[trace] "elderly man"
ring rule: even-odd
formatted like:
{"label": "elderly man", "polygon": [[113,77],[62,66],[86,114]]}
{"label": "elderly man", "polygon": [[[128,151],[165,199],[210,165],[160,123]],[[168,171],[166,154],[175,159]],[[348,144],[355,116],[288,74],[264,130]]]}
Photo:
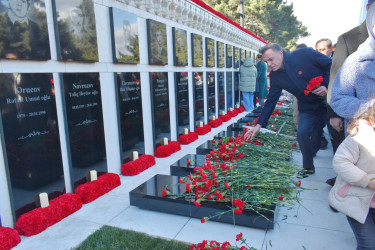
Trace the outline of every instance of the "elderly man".
{"label": "elderly man", "polygon": [[332,41],[330,39],[324,38],[319,40],[318,40],[315,45],[315,49],[321,53],[331,58],[332,58],[334,53],[333,52],[333,48]]}
{"label": "elderly man", "polygon": [[[320,143],[320,137],[319,130],[322,120],[326,118],[326,107],[323,98],[327,93],[327,88],[329,80],[330,68],[332,60],[328,57],[310,48],[304,48],[288,53],[282,50],[278,44],[270,43],[260,49],[260,53],[263,59],[271,69],[270,78],[270,88],[268,98],[266,103],[255,127],[249,130],[245,135],[245,139],[251,139],[259,132],[261,127],[266,127],[269,119],[275,107],[283,89],[293,94],[298,100],[298,108],[300,112],[299,124],[297,132],[299,145],[303,156],[303,165],[304,171],[298,172],[302,177],[306,177],[310,174],[315,174],[315,167],[313,163],[313,156],[319,149]],[[310,93],[306,93],[306,87],[312,79],[319,76],[323,78],[321,84]]]}

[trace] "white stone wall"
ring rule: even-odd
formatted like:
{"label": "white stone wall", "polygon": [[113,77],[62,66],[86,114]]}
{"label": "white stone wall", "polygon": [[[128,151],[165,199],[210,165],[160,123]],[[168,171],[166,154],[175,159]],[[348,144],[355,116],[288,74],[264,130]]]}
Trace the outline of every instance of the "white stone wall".
{"label": "white stone wall", "polygon": [[[57,53],[51,0],[46,0],[47,21],[52,59],[47,61],[0,60],[0,73],[53,73],[55,86],[56,100],[65,182],[67,192],[71,192],[70,188],[69,159],[68,159],[66,134],[67,128],[64,122],[63,103],[61,89],[61,82],[59,73],[84,72],[100,72],[102,103],[106,144],[107,164],[109,172],[120,173],[121,158],[118,121],[119,117],[115,107],[116,93],[114,72],[140,72],[142,84],[141,85],[144,126],[145,154],[153,154],[152,130],[151,119],[151,95],[149,85],[149,72],[168,72],[171,121],[171,130],[172,140],[177,140],[176,136],[175,101],[174,95],[175,91],[174,72],[188,72],[189,78],[189,93],[193,91],[193,85],[192,72],[204,72],[204,78],[206,82],[206,72],[216,72],[216,80],[218,72],[237,71],[233,68],[220,68],[192,67],[191,48],[191,33],[200,34],[203,38],[208,37],[255,53],[264,43],[219,18],[190,1],[184,0],[123,0],[119,1],[111,0],[94,0],[99,58],[99,62],[93,63],[86,63],[57,61]],[[121,9],[138,15],[140,63],[136,65],[114,64],[112,58],[112,47],[109,11],[110,6]],[[168,65],[164,66],[148,65],[148,59],[146,19],[151,19],[167,24],[168,58]],[[7,180],[6,165],[4,161],[4,147],[2,138],[0,153],[0,214],[3,226],[13,227],[13,218]],[[177,67],[173,65],[172,27],[187,30],[188,40],[188,67]],[[190,97],[190,130],[194,130],[193,111],[193,101]]]}

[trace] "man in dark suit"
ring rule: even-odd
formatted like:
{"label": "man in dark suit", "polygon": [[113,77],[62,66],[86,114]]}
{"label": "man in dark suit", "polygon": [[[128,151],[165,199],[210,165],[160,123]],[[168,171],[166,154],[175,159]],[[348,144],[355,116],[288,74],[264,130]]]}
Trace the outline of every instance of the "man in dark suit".
{"label": "man in dark suit", "polygon": [[[363,43],[368,37],[368,32],[366,24],[366,20],[360,25],[339,36],[335,49],[335,53],[333,59],[330,74],[330,81],[328,86],[327,101],[329,103],[331,98],[332,88],[333,82],[339,69],[342,65],[348,56],[358,50],[359,45]],[[332,126],[336,131],[330,131],[332,139],[332,145],[334,152],[345,138],[343,118],[339,117],[333,110],[328,104],[327,113],[329,121]],[[333,186],[335,182],[335,178],[331,178],[326,181],[327,184]],[[368,10],[370,6],[375,0],[369,0],[366,9]]]}
{"label": "man in dark suit", "polygon": [[[310,48],[305,48],[296,50],[290,53],[283,51],[279,45],[271,42],[259,50],[260,54],[262,54],[262,58],[272,70],[269,75],[270,81],[270,88],[267,101],[258,120],[257,125],[245,134],[245,139],[251,139],[259,132],[261,127],[266,127],[269,119],[275,107],[283,89],[294,95],[298,100],[298,108],[300,113],[299,122],[297,133],[299,146],[301,150],[303,158],[303,165],[304,171],[298,172],[302,177],[306,177],[310,174],[315,174],[315,168],[313,162],[313,154],[320,148],[320,135],[319,131],[322,120],[326,118],[326,107],[323,98],[327,93],[327,88],[329,81],[329,77],[332,60],[328,57]],[[321,84],[310,93],[305,94],[306,88],[310,80],[319,76],[323,77]]]}

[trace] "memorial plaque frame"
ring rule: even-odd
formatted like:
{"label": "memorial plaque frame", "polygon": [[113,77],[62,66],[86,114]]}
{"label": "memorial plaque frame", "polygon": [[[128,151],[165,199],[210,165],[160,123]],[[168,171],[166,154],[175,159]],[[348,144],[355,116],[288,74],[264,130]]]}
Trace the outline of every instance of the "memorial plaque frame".
{"label": "memorial plaque frame", "polygon": [[233,101],[233,76],[232,72],[226,72],[226,100],[227,100],[226,104],[227,111],[230,108],[234,108]]}
{"label": "memorial plaque frame", "polygon": [[[58,60],[65,61],[97,62],[99,59],[98,54],[97,37],[95,16],[94,5],[93,1],[77,0],[57,0],[53,1],[52,0],[55,32]],[[62,15],[60,12],[67,12]]]}
{"label": "memorial plaque frame", "polygon": [[241,59],[240,57],[241,65],[242,65],[246,57],[246,52],[245,54],[246,51],[245,50],[241,48],[240,51],[242,52],[240,53]]}
{"label": "memorial plaque frame", "polygon": [[188,58],[187,37],[187,31],[179,28],[172,27],[173,48],[174,67],[175,66],[187,66],[188,64]]}
{"label": "memorial plaque frame", "polygon": [[226,68],[232,68],[233,58],[233,46],[228,44],[226,44]]}
{"label": "memorial plaque frame", "polygon": [[[190,131],[190,115],[189,110],[190,112],[189,103],[189,93],[188,72],[175,72],[175,95],[177,111],[176,114],[177,137],[178,139],[182,128],[188,128]],[[183,77],[186,77],[186,86],[183,85],[185,81],[181,83],[180,79]],[[184,116],[180,115],[180,110],[182,114],[188,114]],[[186,93],[187,91],[187,96],[184,96],[183,93]],[[183,99],[187,99],[187,104],[186,102],[185,104],[186,100]],[[183,74],[186,74],[186,76],[183,76]],[[186,120],[187,118],[187,122],[186,124]],[[180,74],[180,76],[177,75]]]}
{"label": "memorial plaque frame", "polygon": [[0,50],[0,58],[15,60],[50,60],[51,58],[50,46],[48,34],[47,19],[45,5],[45,0],[36,0],[32,1],[20,1],[16,3],[8,3],[10,6],[0,6],[0,27],[8,27],[2,29],[2,34],[0,40],[1,45]]}
{"label": "memorial plaque frame", "polygon": [[235,46],[233,46],[233,52],[234,56],[233,57],[234,61],[233,64],[234,68],[239,68],[240,64],[240,61],[239,48]]}
{"label": "memorial plaque frame", "polygon": [[217,72],[217,83],[218,89],[217,87],[218,107],[218,113],[222,112],[223,110],[225,113],[225,102],[226,98],[225,87],[225,73],[223,72]]}
{"label": "memorial plaque frame", "polygon": [[65,192],[64,172],[63,169],[55,96],[52,73],[0,73],[0,83],[2,90],[0,94],[0,131],[2,135],[1,142],[4,144],[3,151],[5,166],[5,170],[8,182],[8,188],[11,201],[13,215],[15,220],[21,215],[35,208],[36,208],[34,196],[42,192],[47,192],[50,198],[56,198]]}
{"label": "memorial plaque frame", "polygon": [[234,78],[234,87],[233,85],[234,93],[234,105],[240,105],[241,101],[241,97],[239,89],[239,82],[240,78],[239,77],[240,73],[237,71],[238,72],[233,72]]}
{"label": "memorial plaque frame", "polygon": [[216,63],[215,54],[215,40],[210,38],[206,37],[205,41],[206,43],[206,67],[215,67],[215,61]]}
{"label": "memorial plaque frame", "polygon": [[148,52],[148,58],[149,64],[154,65],[168,65],[168,60],[167,37],[167,29],[166,24],[151,19],[147,19],[147,30]]}
{"label": "memorial plaque frame", "polygon": [[225,64],[225,50],[224,43],[219,41],[216,42],[217,50],[217,68],[224,68]]}
{"label": "memorial plaque frame", "polygon": [[207,89],[207,102],[206,119],[209,120],[207,119],[211,116],[217,116],[216,105],[216,95],[215,72],[206,72],[206,77],[207,85],[206,83]]}
{"label": "memorial plaque frame", "polygon": [[119,114],[120,141],[121,150],[123,159],[128,159],[131,151],[137,151],[140,155],[145,153],[143,121],[143,113],[142,100],[141,87],[142,83],[139,72],[115,72],[117,95],[117,107]]}
{"label": "memorial plaque frame", "polygon": [[[193,88],[194,118],[194,122],[195,124],[200,121],[204,121],[205,116],[204,103],[204,85],[205,85],[203,76],[203,72],[192,72],[193,81]],[[202,85],[201,86],[201,87],[198,86]]]}
{"label": "memorial plaque frame", "polygon": [[199,67],[203,66],[203,37],[200,35],[192,33],[191,36],[191,40],[192,48],[191,53],[192,51],[192,66],[195,67]]}
{"label": "memorial plaque frame", "polygon": [[137,15],[111,6],[110,11],[111,34],[112,40],[113,63],[130,64],[140,64],[139,45],[138,28]]}
{"label": "memorial plaque frame", "polygon": [[[171,138],[170,115],[169,109],[170,105],[169,100],[168,74],[169,72],[150,72],[150,86],[151,100],[152,120],[153,144],[156,149],[161,143],[157,140],[166,137],[170,142]],[[153,86],[156,85],[163,90],[167,89],[167,94],[163,94],[165,99],[160,101],[156,99],[155,92],[162,92]],[[160,127],[156,127],[156,124],[160,125]],[[159,137],[157,136],[163,134]],[[161,85],[164,84],[164,86]]]}

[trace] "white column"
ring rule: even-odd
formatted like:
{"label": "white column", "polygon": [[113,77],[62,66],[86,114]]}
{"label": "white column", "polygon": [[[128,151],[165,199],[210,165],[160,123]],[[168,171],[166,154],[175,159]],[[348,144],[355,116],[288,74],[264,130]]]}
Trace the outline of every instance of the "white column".
{"label": "white column", "polygon": [[0,134],[1,138],[0,149],[0,213],[2,226],[9,227],[13,227],[14,222],[12,212],[11,201],[10,196],[11,188],[10,183],[8,183],[6,166],[5,161],[5,148],[3,148],[3,145],[5,145],[4,139],[2,134]]}
{"label": "white column", "polygon": [[[176,114],[176,108],[175,87],[175,81],[174,72],[168,72],[168,86],[169,94],[170,120],[170,124],[171,140],[175,141],[178,140]],[[168,25],[166,26],[167,30],[168,58],[168,65],[170,66],[174,66],[173,40],[172,27]]]}

